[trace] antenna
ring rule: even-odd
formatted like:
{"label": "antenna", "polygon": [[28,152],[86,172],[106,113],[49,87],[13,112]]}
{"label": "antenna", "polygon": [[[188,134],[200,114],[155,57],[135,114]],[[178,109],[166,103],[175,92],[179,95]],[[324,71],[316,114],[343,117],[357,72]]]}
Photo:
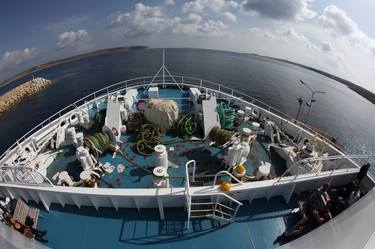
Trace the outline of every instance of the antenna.
{"label": "antenna", "polygon": [[163,85],[165,82],[165,50],[163,47],[162,65],[163,71]]}
{"label": "antenna", "polygon": [[145,90],[144,91],[145,94],[158,76],[159,76],[160,72],[162,72],[162,83],[164,87],[165,81],[165,72],[167,72],[167,73],[172,80],[178,87],[181,91],[181,92],[183,91],[181,87],[178,82],[177,82],[173,76],[169,71],[165,65],[165,50],[163,47],[162,54],[162,65],[156,74],[151,81],[147,86]]}

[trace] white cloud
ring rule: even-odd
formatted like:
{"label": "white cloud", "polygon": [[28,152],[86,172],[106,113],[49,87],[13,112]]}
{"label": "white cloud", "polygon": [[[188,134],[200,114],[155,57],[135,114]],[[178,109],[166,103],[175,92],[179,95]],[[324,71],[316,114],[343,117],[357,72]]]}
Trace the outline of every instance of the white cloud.
{"label": "white cloud", "polygon": [[228,26],[221,21],[215,21],[209,20],[209,21],[204,23],[200,28],[199,30],[204,34],[209,37],[216,37],[218,38],[222,37],[231,36],[232,33],[229,31]]}
{"label": "white cloud", "polygon": [[355,46],[359,47],[363,49],[371,52],[375,54],[375,39],[369,36],[363,31],[359,28],[357,24],[346,14],[346,12],[340,9],[334,5],[330,5],[325,8],[322,15],[318,17],[318,23],[332,34],[333,37],[339,38],[343,37],[348,39],[349,42],[353,42]]}
{"label": "white cloud", "polygon": [[289,29],[282,33],[282,36],[288,39],[288,40],[292,40],[296,41],[301,44],[303,44],[306,48],[310,49],[319,50],[321,49],[313,43],[309,38],[304,35],[298,33],[293,29]]}
{"label": "white cloud", "polygon": [[226,1],[225,4],[229,7],[234,8],[238,8],[240,6],[238,2],[234,1]]}
{"label": "white cloud", "polygon": [[224,12],[223,11],[222,15],[225,19],[232,22],[236,22],[237,21],[237,17],[232,13],[228,11]]}
{"label": "white cloud", "polygon": [[185,12],[189,13],[191,12],[200,13],[206,10],[212,11],[216,13],[218,13],[222,12],[227,8],[232,8],[234,9],[239,7],[240,6],[237,1],[230,0],[232,1],[220,0],[193,0],[195,1],[185,2],[182,9],[184,13]]}
{"label": "white cloud", "polygon": [[241,5],[242,9],[256,15],[277,20],[301,20],[315,17],[316,13],[310,9],[311,3],[312,5],[312,0],[280,0],[276,1],[272,0],[245,0]]}
{"label": "white cloud", "polygon": [[335,35],[351,35],[357,32],[358,31],[358,27],[356,23],[342,10],[333,5],[330,5],[325,8],[322,15],[318,17],[318,21],[320,25],[329,30]]}
{"label": "white cloud", "polygon": [[210,20],[206,22],[203,22],[203,18],[197,13],[190,13],[185,17],[172,17],[165,15],[160,7],[147,6],[141,3],[137,3],[133,12],[119,13],[111,16],[110,27],[114,32],[119,34],[124,37],[136,37],[158,33],[166,32],[178,34],[187,34],[199,36],[214,37],[223,37],[231,34],[227,25],[220,21],[214,21]]}
{"label": "white cloud", "polygon": [[24,63],[31,60],[32,59],[37,55],[39,51],[37,47],[33,47],[31,48],[26,48],[22,50],[9,51],[5,52],[0,62],[0,69],[1,71],[12,67],[12,66],[16,66]]}
{"label": "white cloud", "polygon": [[342,60],[343,56],[332,46],[330,42],[325,41],[321,42],[316,42],[311,39],[305,35],[298,32],[295,29],[291,28],[284,30],[272,29],[274,30],[266,29],[262,29],[253,27],[248,29],[251,34],[262,37],[274,40],[283,42],[290,45],[290,49],[296,46],[301,46],[314,52],[318,52],[322,54],[321,55],[325,54],[329,54],[337,59]]}
{"label": "white cloud", "polygon": [[183,5],[182,9],[184,13],[203,13],[203,12],[207,13],[208,11],[215,14],[218,17],[220,17],[228,21],[232,22],[236,22],[238,17],[231,12],[226,9],[230,8],[235,9],[239,7],[239,5],[236,1],[216,0],[195,0],[193,1],[187,2]]}
{"label": "white cloud", "polygon": [[188,13],[199,13],[203,12],[203,11],[205,7],[200,1],[190,1],[192,2],[188,2],[184,3],[183,8],[182,7],[183,12]]}
{"label": "white cloud", "polygon": [[85,44],[91,40],[91,38],[87,31],[83,29],[81,29],[77,31],[70,31],[62,33],[58,36],[58,38],[57,47],[61,49],[73,48],[81,46]]}
{"label": "white cloud", "polygon": [[164,4],[169,5],[174,5],[175,3],[175,1],[173,0],[165,0],[164,3]]}
{"label": "white cloud", "polygon": [[112,16],[110,23],[110,28],[118,28],[122,36],[132,37],[136,37],[140,36],[164,31],[172,28],[180,21],[180,17],[173,18],[169,18],[165,17],[163,11],[158,7],[153,7],[147,6],[141,3],[137,3],[133,12],[123,13],[119,13]]}

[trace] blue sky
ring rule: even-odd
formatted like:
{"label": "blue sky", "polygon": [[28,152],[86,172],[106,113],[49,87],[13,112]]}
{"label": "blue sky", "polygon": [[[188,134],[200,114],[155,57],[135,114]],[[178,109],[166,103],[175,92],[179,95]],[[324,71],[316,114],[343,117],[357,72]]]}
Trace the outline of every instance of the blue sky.
{"label": "blue sky", "polygon": [[373,14],[375,0],[323,0],[319,1],[309,0],[193,0],[189,1],[169,0],[136,1],[114,0],[49,1],[45,0],[24,1],[2,1],[0,11],[0,81],[30,66],[79,53],[104,48],[117,46],[146,45],[152,47],[185,47],[217,49],[259,54],[287,59],[321,69],[352,81],[375,92],[375,19]]}

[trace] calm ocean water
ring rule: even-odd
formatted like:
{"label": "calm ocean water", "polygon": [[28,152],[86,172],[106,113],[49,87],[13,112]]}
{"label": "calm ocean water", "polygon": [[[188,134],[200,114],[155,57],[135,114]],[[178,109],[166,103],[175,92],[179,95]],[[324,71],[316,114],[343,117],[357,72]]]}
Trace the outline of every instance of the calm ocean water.
{"label": "calm ocean water", "polygon": [[[220,51],[192,49],[166,49],[166,65],[173,74],[197,77],[217,82],[226,85],[263,101],[294,117],[298,107],[296,98],[301,96],[305,99],[310,98],[310,92],[298,82],[302,79],[314,88],[328,93],[316,96],[317,102],[313,104],[308,123],[327,132],[344,143],[348,152],[358,154],[375,154],[375,106],[365,99],[345,86],[320,74],[286,63],[254,55]],[[118,81],[143,76],[151,76],[155,74],[161,65],[161,57],[162,51],[158,49],[134,50],[127,52],[86,58],[62,64],[34,73],[35,76],[40,76],[53,80],[53,85],[37,95],[27,99],[4,115],[0,116],[0,153],[4,151],[20,137],[33,127],[54,113],[80,98],[94,91]],[[0,89],[0,94],[12,87],[31,78],[29,76],[14,82],[5,88]]]}

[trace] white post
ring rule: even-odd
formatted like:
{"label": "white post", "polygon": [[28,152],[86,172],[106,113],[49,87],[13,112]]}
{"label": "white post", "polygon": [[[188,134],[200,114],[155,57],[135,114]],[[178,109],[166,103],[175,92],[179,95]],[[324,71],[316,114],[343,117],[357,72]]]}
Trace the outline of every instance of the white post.
{"label": "white post", "polygon": [[294,192],[296,185],[296,183],[294,182],[291,188],[289,193],[288,194],[286,198],[285,199],[285,195],[284,197],[287,204],[288,202],[289,204],[292,195]]}
{"label": "white post", "polygon": [[118,206],[116,202],[109,196],[109,200],[112,204],[116,211],[116,212],[120,211],[118,209]]}
{"label": "white post", "polygon": [[77,207],[79,210],[81,206],[77,199],[76,199],[74,195],[75,194],[71,195],[71,198],[73,202]]}
{"label": "white post", "polygon": [[159,197],[157,198],[159,211],[160,217],[160,219],[163,220],[165,219],[163,206],[163,202],[161,198]]}
{"label": "white post", "polygon": [[163,72],[162,70],[163,74],[162,77],[163,75],[163,88],[165,88],[165,84],[164,86],[165,82],[165,51],[163,47],[163,58],[162,56],[163,59],[162,64]]}
{"label": "white post", "polygon": [[251,196],[248,201],[249,201],[249,204],[251,204],[257,193],[257,189],[253,190],[253,192]]}
{"label": "white post", "polygon": [[35,194],[34,190],[28,190],[29,192],[28,191],[29,194],[36,203],[39,203],[39,196],[38,199],[36,196],[35,198],[34,192]]}
{"label": "white post", "polygon": [[138,202],[136,198],[133,198],[133,200],[137,209],[138,213],[140,213],[140,207]]}
{"label": "white post", "polygon": [[49,212],[49,207],[50,203],[48,203],[48,200],[44,200],[47,198],[43,198],[43,195],[39,192],[37,193],[43,205],[47,212],[48,210]]}
{"label": "white post", "polygon": [[8,194],[11,199],[15,199],[13,194],[12,193],[7,186],[6,190]]}
{"label": "white post", "polygon": [[94,199],[89,196],[88,197],[89,201],[91,202],[94,207],[95,207],[96,211],[99,211],[99,208],[96,202],[95,203],[95,199]]}
{"label": "white post", "polygon": [[65,203],[66,205],[65,201],[63,201],[60,194],[58,193],[56,193],[55,196],[56,199],[62,207],[65,207]]}

